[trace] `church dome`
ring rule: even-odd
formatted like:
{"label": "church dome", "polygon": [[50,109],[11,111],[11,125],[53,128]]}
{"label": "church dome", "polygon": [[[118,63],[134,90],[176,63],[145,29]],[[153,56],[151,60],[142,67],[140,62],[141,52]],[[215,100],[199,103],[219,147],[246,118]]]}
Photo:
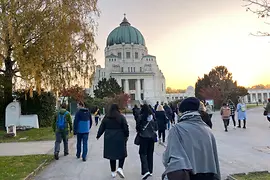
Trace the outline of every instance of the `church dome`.
{"label": "church dome", "polygon": [[131,25],[126,18],[125,16],[119,27],[115,28],[109,35],[107,39],[107,42],[106,46],[111,46],[115,44],[123,44],[121,43],[129,44],[134,43],[132,44],[137,44],[145,46],[145,41],[143,36],[139,30],[132,26]]}

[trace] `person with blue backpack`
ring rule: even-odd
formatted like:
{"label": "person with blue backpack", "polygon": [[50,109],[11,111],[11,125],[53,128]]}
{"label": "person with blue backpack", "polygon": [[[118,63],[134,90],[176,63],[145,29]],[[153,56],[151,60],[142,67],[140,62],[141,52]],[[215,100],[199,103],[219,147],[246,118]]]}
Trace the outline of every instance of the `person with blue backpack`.
{"label": "person with blue backpack", "polygon": [[77,150],[76,157],[79,159],[81,156],[81,147],[83,143],[82,161],[86,161],[86,159],[88,148],[88,140],[89,132],[91,128],[92,124],[92,119],[90,111],[86,108],[85,107],[83,102],[79,102],[78,105],[78,110],[75,116],[74,123],[74,135],[77,135]]}
{"label": "person with blue backpack", "polygon": [[59,158],[60,145],[62,140],[63,140],[64,148],[64,156],[66,156],[69,154],[68,143],[69,132],[72,132],[72,118],[70,114],[66,109],[66,104],[62,104],[60,109],[57,113],[55,119],[53,123],[53,129],[55,133],[56,138],[54,152],[54,156],[57,161]]}

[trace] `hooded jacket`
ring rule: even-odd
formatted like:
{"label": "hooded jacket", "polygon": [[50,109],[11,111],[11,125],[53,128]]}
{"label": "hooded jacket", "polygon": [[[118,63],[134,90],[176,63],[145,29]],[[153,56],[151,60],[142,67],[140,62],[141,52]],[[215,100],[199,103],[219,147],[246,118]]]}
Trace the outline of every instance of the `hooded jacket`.
{"label": "hooded jacket", "polygon": [[76,135],[78,133],[89,133],[90,129],[92,125],[92,119],[91,114],[88,109],[84,108],[82,108],[78,110],[75,116],[74,123],[74,135]]}

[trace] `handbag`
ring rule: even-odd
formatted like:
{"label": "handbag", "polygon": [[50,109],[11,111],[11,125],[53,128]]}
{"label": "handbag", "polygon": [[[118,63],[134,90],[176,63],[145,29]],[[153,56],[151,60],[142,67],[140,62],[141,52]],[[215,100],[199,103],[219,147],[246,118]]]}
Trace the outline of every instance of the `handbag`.
{"label": "handbag", "polygon": [[[140,138],[140,133],[137,133],[137,134],[134,140],[134,144],[136,145],[140,145],[140,141],[141,137]],[[149,121],[142,130],[143,131],[145,131],[148,126],[150,122],[151,121]]]}

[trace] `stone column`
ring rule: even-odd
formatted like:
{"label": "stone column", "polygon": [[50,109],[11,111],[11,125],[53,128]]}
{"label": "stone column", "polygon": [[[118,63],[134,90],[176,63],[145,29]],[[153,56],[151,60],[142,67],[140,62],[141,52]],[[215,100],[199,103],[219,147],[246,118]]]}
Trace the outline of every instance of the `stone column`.
{"label": "stone column", "polygon": [[124,82],[124,92],[127,94],[129,94],[129,83],[128,79],[125,79]]}
{"label": "stone column", "polygon": [[141,100],[141,88],[140,79],[137,79],[136,82],[136,100]]}
{"label": "stone column", "polygon": [[256,93],[256,102],[258,102],[258,93]]}

